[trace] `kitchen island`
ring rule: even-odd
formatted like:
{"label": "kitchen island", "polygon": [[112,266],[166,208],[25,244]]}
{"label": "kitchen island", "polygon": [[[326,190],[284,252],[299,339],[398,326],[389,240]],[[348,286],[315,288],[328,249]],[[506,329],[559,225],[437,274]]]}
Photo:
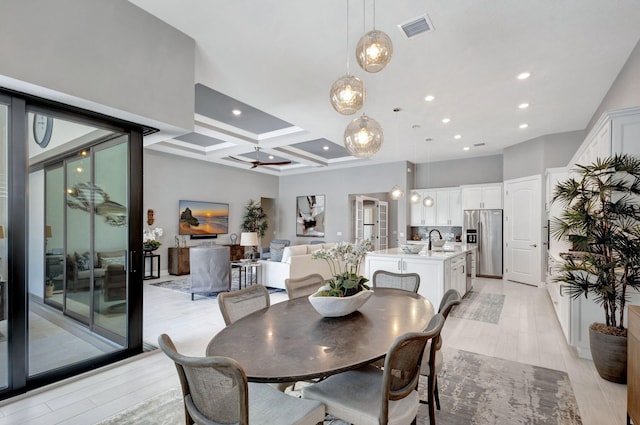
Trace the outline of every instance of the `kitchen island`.
{"label": "kitchen island", "polygon": [[[418,293],[431,301],[434,307],[438,306],[445,292],[452,288],[458,290],[461,296],[464,296],[475,280],[475,263],[476,247],[472,245],[463,245],[445,246],[443,250],[435,251],[423,251],[418,254],[407,254],[399,248],[394,248],[367,253],[365,260],[365,276],[371,280],[376,270],[384,270],[396,273],[418,273],[420,277],[420,284]],[[470,279],[470,285],[467,285],[467,278]],[[466,255],[470,256],[468,263]],[[471,263],[471,267],[466,266]]]}

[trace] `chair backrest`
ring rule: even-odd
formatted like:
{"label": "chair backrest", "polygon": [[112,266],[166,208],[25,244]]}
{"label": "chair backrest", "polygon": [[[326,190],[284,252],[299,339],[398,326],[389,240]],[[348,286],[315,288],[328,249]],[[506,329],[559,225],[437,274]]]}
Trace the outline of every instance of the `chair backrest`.
{"label": "chair backrest", "polygon": [[174,361],[182,388],[186,423],[188,425],[196,423],[201,424],[236,423],[244,425],[248,424],[248,387],[246,375],[239,363],[228,357],[190,357],[179,354],[169,336],[163,333],[158,339],[159,345],[163,352]]}
{"label": "chair backrest", "polygon": [[372,279],[372,285],[374,288],[379,287],[401,289],[417,293],[420,283],[420,275],[416,273],[411,273],[401,274],[382,270],[378,270],[374,272]]}
{"label": "chair backrest", "polygon": [[[401,400],[417,388],[421,363],[423,362],[423,354],[428,341],[438,336],[444,323],[444,317],[440,314],[436,314],[430,321],[428,327],[424,332],[418,332],[403,334],[396,339],[388,351],[385,359],[383,372],[382,407],[379,418],[381,423],[388,423],[388,400]],[[433,359],[424,359],[424,361],[435,361],[435,350],[431,350],[434,352]]]}
{"label": "chair backrest", "polygon": [[228,325],[256,311],[266,308],[270,306],[270,299],[268,291],[264,286],[258,284],[233,292],[222,293],[218,295],[218,303],[226,325]]}
{"label": "chair backrest", "polygon": [[459,293],[456,289],[450,289],[444,293],[439,306],[438,313],[442,313],[445,319],[446,319],[454,306],[458,305],[461,301],[461,297]]}
{"label": "chair backrest", "polygon": [[296,298],[308,296],[316,292],[320,287],[324,285],[324,278],[319,273],[315,273],[298,278],[289,278],[285,279],[285,287],[290,300]]}

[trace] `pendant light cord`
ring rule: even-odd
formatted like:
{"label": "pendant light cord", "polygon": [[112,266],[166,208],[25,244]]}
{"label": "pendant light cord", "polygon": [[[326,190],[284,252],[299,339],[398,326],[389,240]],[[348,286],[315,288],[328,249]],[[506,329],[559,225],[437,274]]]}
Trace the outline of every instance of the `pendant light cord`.
{"label": "pendant light cord", "polygon": [[350,75],[349,44],[349,0],[347,0],[346,5],[347,5],[346,18],[346,30],[347,34],[346,39],[346,51],[347,71],[347,75]]}

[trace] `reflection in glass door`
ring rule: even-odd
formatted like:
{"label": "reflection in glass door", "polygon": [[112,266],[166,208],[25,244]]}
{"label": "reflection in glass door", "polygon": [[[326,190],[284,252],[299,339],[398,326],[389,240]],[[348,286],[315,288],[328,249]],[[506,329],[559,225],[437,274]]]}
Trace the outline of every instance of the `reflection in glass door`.
{"label": "reflection in glass door", "polygon": [[8,346],[7,342],[8,328],[7,315],[8,305],[7,298],[8,292],[6,276],[7,276],[7,246],[4,232],[8,232],[7,223],[7,183],[8,131],[8,107],[0,103],[0,388],[6,388],[8,384]]}

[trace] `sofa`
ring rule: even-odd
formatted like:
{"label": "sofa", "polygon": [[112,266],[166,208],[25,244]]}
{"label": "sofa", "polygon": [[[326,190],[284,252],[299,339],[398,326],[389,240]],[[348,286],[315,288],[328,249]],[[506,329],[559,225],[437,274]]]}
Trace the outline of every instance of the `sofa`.
{"label": "sofa", "polygon": [[312,258],[312,253],[319,249],[327,249],[333,247],[336,243],[325,243],[323,244],[314,244],[296,245],[284,247],[281,261],[267,260],[259,260],[261,267],[261,282],[264,286],[285,289],[285,279],[290,278],[299,278],[313,273],[317,273],[328,279],[332,277],[332,273],[328,264],[325,260]]}
{"label": "sofa", "polygon": [[[96,289],[102,288],[104,293],[105,301],[111,301],[122,300],[126,298],[126,250],[115,250],[113,251],[98,251],[93,261],[93,276],[96,283]],[[66,290],[72,292],[88,290],[90,286],[91,268],[90,254],[87,252],[80,254],[76,252],[66,256]]]}

